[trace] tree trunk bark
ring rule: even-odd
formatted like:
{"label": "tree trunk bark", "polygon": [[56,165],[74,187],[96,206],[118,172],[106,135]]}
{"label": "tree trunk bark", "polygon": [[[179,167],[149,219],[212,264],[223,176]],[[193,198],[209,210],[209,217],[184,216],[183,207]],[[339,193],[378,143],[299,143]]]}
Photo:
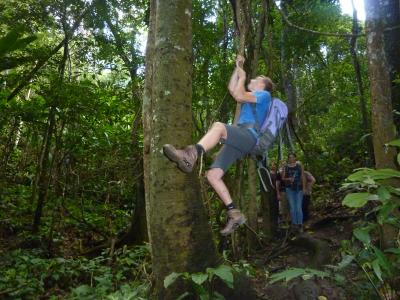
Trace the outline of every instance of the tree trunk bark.
{"label": "tree trunk bark", "polygon": [[145,137],[144,154],[145,183],[147,220],[152,256],[154,283],[154,296],[158,299],[175,299],[185,291],[184,285],[176,283],[167,289],[163,287],[164,278],[172,272],[198,272],[216,264],[217,257],[204,207],[200,197],[199,183],[194,174],[182,174],[162,153],[162,146],[167,143],[173,143],[179,148],[191,143],[192,116],[191,111],[192,43],[191,19],[192,5],[191,0],[165,1],[151,1],[150,27],[146,55],[146,83],[143,107],[143,121]]}
{"label": "tree trunk bark", "polygon": [[[385,27],[387,30],[384,31],[384,41],[391,83],[391,95],[393,108],[398,112],[400,112],[400,82],[398,81],[400,77],[400,7],[400,1],[396,0],[391,0],[387,1],[381,1],[382,8]],[[400,116],[396,113],[394,116],[394,121],[398,132],[400,132]],[[395,82],[396,78],[398,82]]]}
{"label": "tree trunk bark", "polygon": [[367,46],[369,70],[371,85],[372,119],[373,141],[375,160],[375,164],[377,168],[396,168],[394,160],[396,152],[393,148],[386,149],[385,144],[395,139],[395,128],[393,118],[391,92],[391,84],[389,72],[389,67],[387,63],[387,56],[384,47],[384,24],[381,16],[381,12],[378,4],[373,0],[366,0],[366,24]]}
{"label": "tree trunk bark", "polygon": [[37,180],[34,187],[32,195],[32,200],[35,201],[36,199],[36,192],[37,194],[37,204],[34,215],[32,227],[32,232],[37,233],[39,228],[43,210],[43,207],[48,195],[49,174],[48,169],[49,158],[49,154],[51,143],[52,136],[54,131],[55,123],[55,116],[56,110],[53,105],[50,109],[46,129],[43,137],[43,141],[42,148],[39,163],[37,174]]}
{"label": "tree trunk bark", "polygon": [[[263,171],[261,172],[263,180],[268,190],[269,191],[265,191],[263,187],[261,187],[261,195],[262,199],[261,203],[262,217],[263,221],[262,225],[264,234],[268,240],[273,238],[277,231],[278,227],[278,219],[279,211],[277,195],[275,188],[275,178],[271,178],[273,183],[274,187],[272,187],[269,179],[267,174]],[[274,177],[273,173],[270,177]]]}
{"label": "tree trunk bark", "polygon": [[[295,114],[297,109],[297,100],[296,89],[294,83],[293,73],[292,66],[292,58],[289,52],[290,51],[287,46],[289,28],[285,21],[282,21],[283,23],[282,35],[281,40],[282,40],[281,53],[282,78],[284,90],[287,98],[287,103],[289,114],[289,118],[292,120],[293,124],[297,125],[297,119]],[[287,14],[287,9],[286,7],[288,0],[284,0],[282,3],[282,10],[286,16]]]}
{"label": "tree trunk bark", "polygon": [[[395,160],[396,150],[392,147],[387,148],[385,144],[395,139],[395,128],[392,109],[391,84],[389,69],[387,62],[387,54],[384,47],[384,25],[381,7],[373,0],[365,0],[366,20],[366,34],[368,58],[369,70],[371,86],[372,120],[373,141],[375,161],[376,168],[396,168]],[[397,229],[390,225],[384,225],[382,228],[383,233],[382,238],[382,244],[384,248],[395,247],[396,242]]]}

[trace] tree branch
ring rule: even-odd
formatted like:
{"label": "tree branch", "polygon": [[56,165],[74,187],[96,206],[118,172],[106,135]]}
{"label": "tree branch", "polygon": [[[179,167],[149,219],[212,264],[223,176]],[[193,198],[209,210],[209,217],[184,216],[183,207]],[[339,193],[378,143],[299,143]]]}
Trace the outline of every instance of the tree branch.
{"label": "tree branch", "polygon": [[39,61],[36,65],[25,77],[20,83],[11,93],[7,98],[7,102],[8,101],[12,100],[22,89],[28,85],[35,74],[46,64],[48,60],[64,46],[66,40],[71,40],[72,37],[75,31],[79,26],[82,20],[94,5],[97,1],[93,1],[91,5],[80,15],[71,28],[71,29],[66,35],[64,39],[46,56]]}
{"label": "tree branch", "polygon": [[272,2],[277,9],[278,11],[281,15],[284,21],[291,27],[301,31],[307,32],[313,34],[329,36],[344,37],[363,36],[366,34],[364,33],[360,33],[356,35],[355,35],[351,33],[338,33],[324,32],[312,30],[304,27],[302,27],[292,23],[288,18],[288,17],[278,6],[275,2],[276,1],[272,1]]}

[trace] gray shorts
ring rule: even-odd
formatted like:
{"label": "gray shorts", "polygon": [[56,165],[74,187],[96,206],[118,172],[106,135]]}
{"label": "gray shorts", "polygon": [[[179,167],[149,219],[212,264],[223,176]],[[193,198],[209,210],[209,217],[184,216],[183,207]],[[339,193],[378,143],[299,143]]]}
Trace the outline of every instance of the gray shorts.
{"label": "gray shorts", "polygon": [[253,133],[249,129],[242,127],[227,125],[225,125],[227,132],[227,140],[220,140],[223,145],[213,163],[210,167],[210,169],[214,168],[218,168],[222,169],[225,173],[228,169],[236,160],[240,159],[251,151],[256,144],[257,140]]}

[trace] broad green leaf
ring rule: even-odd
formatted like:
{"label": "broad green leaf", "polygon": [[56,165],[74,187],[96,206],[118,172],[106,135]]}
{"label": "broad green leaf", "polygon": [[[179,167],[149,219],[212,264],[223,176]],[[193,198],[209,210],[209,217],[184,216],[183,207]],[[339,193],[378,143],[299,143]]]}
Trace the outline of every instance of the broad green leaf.
{"label": "broad green leaf", "polygon": [[392,141],[388,143],[386,144],[390,146],[400,147],[400,139],[397,139]]}
{"label": "broad green leaf", "polygon": [[351,181],[358,181],[360,182],[364,180],[366,176],[368,176],[371,171],[373,171],[373,169],[363,168],[361,169],[360,169],[354,173],[348,176],[347,179]]}
{"label": "broad green leaf", "polygon": [[385,252],[390,253],[396,254],[400,255],[400,248],[388,248],[390,249],[385,249]]}
{"label": "broad green leaf", "polygon": [[201,285],[207,280],[208,276],[208,274],[204,273],[195,273],[191,275],[191,277],[192,281],[199,285]]}
{"label": "broad green leaf", "polygon": [[363,206],[371,199],[369,199],[372,194],[368,193],[351,193],[346,195],[342,202],[343,205],[354,208],[358,208]]}
{"label": "broad green leaf", "polygon": [[195,283],[193,287],[196,293],[200,298],[202,300],[208,300],[209,298],[208,294],[206,290],[203,286],[196,284]]}
{"label": "broad green leaf", "polygon": [[353,233],[356,238],[362,242],[367,245],[369,245],[371,241],[370,238],[368,231],[368,229],[364,228],[357,228],[353,230]]}
{"label": "broad green leaf", "polygon": [[390,193],[400,196],[400,188],[395,188],[391,186],[386,186],[386,187],[390,192]]}
{"label": "broad green leaf", "polygon": [[322,278],[328,277],[329,273],[322,271],[312,269],[292,268],[290,269],[273,275],[272,274],[270,283],[272,284],[273,283],[283,279],[287,282],[295,278],[300,276],[304,276],[307,278],[311,276],[316,276]]}
{"label": "broad green leaf", "polygon": [[177,278],[181,276],[181,273],[172,272],[172,273],[165,277],[164,282],[164,287],[167,288],[173,283],[175,282]]}
{"label": "broad green leaf", "polygon": [[396,203],[392,202],[388,202],[380,206],[378,215],[377,216],[377,220],[380,225],[381,225],[387,221],[388,221],[390,213],[394,211],[398,206]]}
{"label": "broad green leaf", "polygon": [[397,156],[397,161],[399,165],[400,163],[400,152]]}
{"label": "broad green leaf", "polygon": [[285,280],[287,282],[297,277],[304,275],[306,271],[304,270],[306,269],[292,268],[285,271],[275,274],[270,277],[271,278],[270,283],[272,284],[276,282],[281,280]]}
{"label": "broad green leaf", "polygon": [[372,263],[372,267],[375,274],[380,281],[383,282],[382,277],[382,273],[379,262],[378,263],[378,259],[375,259]]}
{"label": "broad green leaf", "polygon": [[365,179],[369,177],[375,180],[381,180],[396,177],[400,177],[400,171],[399,171],[392,169],[376,169],[378,170],[364,168],[350,175],[347,179],[351,181],[357,181],[361,182],[365,180]]}
{"label": "broad green leaf", "polygon": [[371,177],[368,176],[367,178],[363,180],[363,184],[364,183],[368,185],[376,185],[375,179],[374,181]]}
{"label": "broad green leaf", "polygon": [[387,271],[388,271],[390,274],[392,270],[392,266],[391,264],[387,259],[383,252],[379,249],[377,247],[373,247],[375,254],[380,265],[381,266]]}
{"label": "broad green leaf", "polygon": [[390,199],[391,197],[391,195],[388,189],[384,186],[380,186],[377,191],[378,197],[379,195],[379,200],[381,200],[382,202],[386,202],[385,201]]}
{"label": "broad green leaf", "polygon": [[220,265],[219,267],[214,270],[214,274],[224,281],[227,285],[228,287],[233,288],[233,280],[232,267],[225,265]]}
{"label": "broad green leaf", "polygon": [[374,170],[373,178],[376,179],[386,179],[394,177],[400,177],[400,171],[399,171],[392,169],[376,169],[378,170]]}
{"label": "broad green leaf", "polygon": [[306,269],[306,271],[311,273],[312,275],[322,278],[328,277],[329,276],[329,272],[328,274],[327,272],[313,269]]}

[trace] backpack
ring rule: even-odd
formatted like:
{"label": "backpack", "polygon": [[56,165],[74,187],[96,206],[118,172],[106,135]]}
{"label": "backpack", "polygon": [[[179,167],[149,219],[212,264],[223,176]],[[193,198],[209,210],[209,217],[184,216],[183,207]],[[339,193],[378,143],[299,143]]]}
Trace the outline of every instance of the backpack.
{"label": "backpack", "polygon": [[286,121],[288,116],[288,109],[286,104],[277,98],[272,98],[271,104],[268,112],[264,120],[260,123],[257,117],[255,105],[253,105],[253,113],[255,117],[256,123],[254,128],[258,134],[257,142],[250,154],[257,156],[264,156],[265,152],[271,148],[275,140]]}

